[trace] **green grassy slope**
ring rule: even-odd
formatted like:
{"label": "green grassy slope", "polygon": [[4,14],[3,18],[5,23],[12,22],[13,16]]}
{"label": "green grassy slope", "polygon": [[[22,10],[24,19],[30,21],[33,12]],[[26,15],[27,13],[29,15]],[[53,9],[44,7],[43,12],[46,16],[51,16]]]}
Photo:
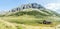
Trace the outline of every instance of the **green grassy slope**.
{"label": "green grassy slope", "polygon": [[[45,20],[51,21],[53,23],[56,21],[58,22],[59,19],[58,19],[59,17],[58,17],[59,14],[55,13],[54,11],[48,10],[47,9],[44,10],[44,9],[43,10],[40,10],[40,9],[32,9],[33,8],[25,9],[21,11],[18,11],[18,12],[13,12],[10,14],[5,16],[5,17],[7,16],[8,18],[9,16],[16,17],[12,19],[9,19],[9,20],[7,19],[7,21],[10,21],[11,22],[21,23],[21,24],[41,24],[42,21]],[[18,16],[19,18],[17,18]],[[20,16],[20,17],[19,16]],[[21,17],[22,16],[22,17]],[[5,18],[4,19],[5,19]],[[16,19],[15,19],[16,18]]]}
{"label": "green grassy slope", "polygon": [[19,16],[27,14],[27,15],[31,15],[36,16],[36,15],[43,16],[54,16],[55,14],[55,16],[59,14],[55,12],[50,10],[45,9],[41,10],[42,9],[35,9],[31,8],[29,9],[25,9],[21,11],[15,12],[14,13],[12,12],[13,13],[8,15],[11,16]]}
{"label": "green grassy slope", "polygon": [[[21,15],[23,16],[19,16],[15,17],[17,16],[13,17],[15,16],[4,17],[0,17],[0,21],[2,21],[2,23],[1,28],[3,29],[7,28],[5,29],[30,29],[28,28],[33,29],[33,28],[36,29],[38,28],[39,29],[45,29],[43,28],[50,29],[55,29],[55,25],[56,27],[55,22],[53,22],[55,20],[52,20],[56,17],[50,17],[46,18],[48,17],[38,18],[33,17],[35,16],[25,15]],[[39,23],[43,21],[44,20],[51,20],[52,22],[54,24],[46,24],[48,25],[44,24]],[[58,17],[57,16],[57,18],[58,18]],[[2,27],[3,27],[4,28],[2,28]]]}
{"label": "green grassy slope", "polygon": [[[59,18],[60,20],[60,17],[57,16],[59,15],[54,12],[49,10],[45,10],[33,9],[24,9],[24,10],[16,12],[13,12],[9,14],[5,14],[4,16],[0,17],[1,25],[0,23],[0,28],[3,29],[30,29],[28,28],[33,29],[46,29],[44,28],[49,29],[55,29],[55,26],[58,24],[60,24],[60,23],[58,23],[56,22],[60,22]],[[47,20],[52,22],[52,24],[49,24],[45,25],[47,24],[42,24],[43,20]]]}

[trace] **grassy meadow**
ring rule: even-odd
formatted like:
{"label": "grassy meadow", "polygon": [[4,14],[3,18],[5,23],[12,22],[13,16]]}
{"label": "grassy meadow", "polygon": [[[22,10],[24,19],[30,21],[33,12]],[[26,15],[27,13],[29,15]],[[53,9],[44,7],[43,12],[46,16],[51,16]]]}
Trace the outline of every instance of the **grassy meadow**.
{"label": "grassy meadow", "polygon": [[[0,29],[55,29],[55,27],[60,23],[56,24],[58,22],[54,22],[54,20],[51,20],[54,18],[55,20],[55,17],[52,18],[51,16],[49,17],[48,16],[43,18],[37,18],[33,16],[25,15],[21,16],[17,16],[19,17],[13,16],[0,17]],[[42,20],[47,20],[46,19],[50,19],[52,22],[52,24],[40,24],[40,22],[44,21]],[[58,18],[57,16],[56,20],[57,18]],[[57,20],[57,21],[58,21],[59,20]],[[48,17],[48,18],[47,18],[47,17]]]}
{"label": "grassy meadow", "polygon": [[[13,12],[9,14],[10,13],[8,13],[4,15],[0,15],[0,29],[60,29],[60,18],[58,14],[49,10],[44,10],[34,9],[30,10],[32,9],[27,9],[25,10],[24,8],[24,10],[16,12],[13,13]],[[45,20],[52,22],[50,23],[52,24],[43,24],[44,19]]]}

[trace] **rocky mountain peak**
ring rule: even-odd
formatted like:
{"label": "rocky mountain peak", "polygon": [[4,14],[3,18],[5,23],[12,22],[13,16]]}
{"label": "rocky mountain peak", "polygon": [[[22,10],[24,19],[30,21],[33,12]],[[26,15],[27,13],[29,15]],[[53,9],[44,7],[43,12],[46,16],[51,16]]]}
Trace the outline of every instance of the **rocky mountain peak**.
{"label": "rocky mountain peak", "polygon": [[44,9],[44,7],[39,4],[35,3],[31,3],[29,4],[25,4],[13,9],[10,11],[8,12],[12,12],[19,11],[24,9],[33,8],[40,9]]}

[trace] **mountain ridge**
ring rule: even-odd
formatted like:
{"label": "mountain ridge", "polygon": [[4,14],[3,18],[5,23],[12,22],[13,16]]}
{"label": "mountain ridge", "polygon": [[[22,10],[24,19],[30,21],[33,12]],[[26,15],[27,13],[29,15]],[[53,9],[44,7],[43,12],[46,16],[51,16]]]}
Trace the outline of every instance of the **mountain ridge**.
{"label": "mountain ridge", "polygon": [[[33,12],[37,14],[36,15],[39,13],[40,16],[40,12],[43,17],[43,15],[52,16],[60,16],[60,14],[59,14],[54,11],[47,9],[41,5],[36,3],[32,3],[30,4],[25,4],[13,9],[6,13],[5,15],[9,16],[10,15],[14,14],[14,16],[17,12],[18,14],[17,15],[19,16],[21,12],[21,14],[23,14],[26,13],[24,14],[28,13],[33,14]],[[19,11],[20,13],[18,13]],[[34,11],[35,11],[36,12],[34,12]],[[23,13],[23,12],[24,12],[25,13]],[[36,14],[34,14],[34,15],[35,15]]]}
{"label": "mountain ridge", "polygon": [[10,11],[8,12],[12,12],[19,11],[25,9],[33,8],[42,9],[44,8],[45,9],[42,5],[36,3],[32,3],[30,4],[26,4],[19,6],[18,7],[13,9]]}

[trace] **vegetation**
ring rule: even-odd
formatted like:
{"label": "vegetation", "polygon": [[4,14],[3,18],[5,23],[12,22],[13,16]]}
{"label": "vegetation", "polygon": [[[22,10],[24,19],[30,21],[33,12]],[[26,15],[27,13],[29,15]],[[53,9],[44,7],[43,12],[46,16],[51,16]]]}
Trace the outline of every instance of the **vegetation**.
{"label": "vegetation", "polygon": [[[42,7],[40,8],[39,6],[39,9],[35,8],[35,5],[34,8],[27,8],[27,9],[24,7],[24,9],[23,10],[18,11],[18,8],[16,9],[17,11],[15,12],[15,10],[13,10],[13,12],[11,12],[11,13],[10,12],[4,15],[0,15],[0,29],[55,29],[57,25],[60,24],[60,15],[57,13],[53,11],[44,8],[44,7]],[[45,19],[45,22],[44,22]],[[40,5],[39,5],[40,6]],[[42,9],[41,9],[42,8]],[[10,13],[10,14],[9,13]],[[50,22],[50,23],[49,22]],[[48,23],[49,23],[49,24]],[[60,27],[60,26],[59,27]],[[58,28],[58,27],[57,28]]]}

